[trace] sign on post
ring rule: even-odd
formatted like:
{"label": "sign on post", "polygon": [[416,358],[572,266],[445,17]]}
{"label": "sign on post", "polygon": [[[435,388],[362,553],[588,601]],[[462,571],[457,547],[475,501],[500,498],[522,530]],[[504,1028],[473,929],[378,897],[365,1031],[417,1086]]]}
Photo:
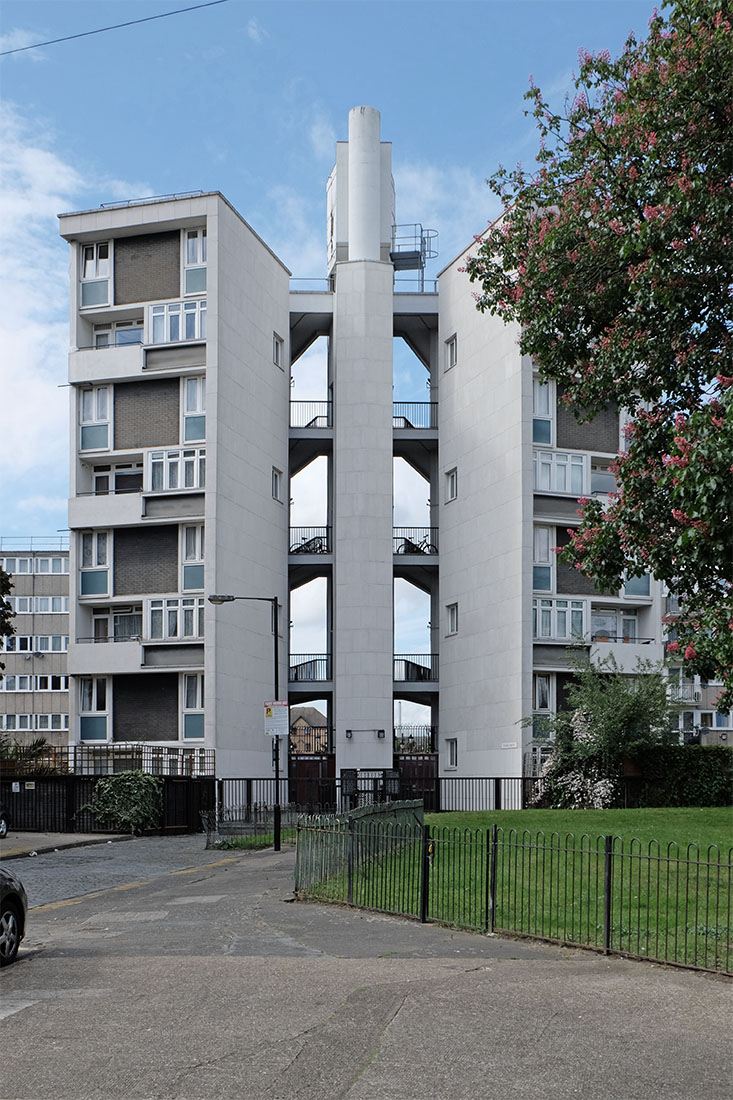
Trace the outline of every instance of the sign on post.
{"label": "sign on post", "polygon": [[264,703],[264,727],[266,736],[281,736],[288,737],[289,733],[289,703],[286,701],[272,701]]}

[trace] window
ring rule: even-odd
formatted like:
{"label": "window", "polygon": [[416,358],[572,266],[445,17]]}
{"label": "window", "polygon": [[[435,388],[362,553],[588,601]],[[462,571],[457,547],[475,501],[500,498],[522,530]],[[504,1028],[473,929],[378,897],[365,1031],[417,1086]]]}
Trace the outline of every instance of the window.
{"label": "window", "polygon": [[542,382],[537,378],[533,378],[533,431],[532,438],[534,443],[547,444],[552,444],[552,406],[551,402],[552,392],[551,384]]}
{"label": "window", "polygon": [[446,766],[449,768],[456,768],[458,764],[458,743],[457,738],[450,738],[446,740],[447,753],[448,757]]}
{"label": "window", "polygon": [[205,457],[206,453],[204,447],[151,452],[149,460],[148,488],[152,491],[163,491],[183,489],[200,489],[205,487]]}
{"label": "window", "polygon": [[453,468],[445,474],[446,484],[446,502],[456,499],[458,495],[458,473],[457,468]]}
{"label": "window", "polygon": [[204,737],[204,674],[184,674],[182,678],[182,693],[183,735],[184,739],[200,739]]}
{"label": "window", "polygon": [[41,613],[68,613],[69,607],[69,597],[7,597],[7,601],[14,612],[18,614]]}
{"label": "window", "polygon": [[626,581],[624,587],[624,595],[634,597],[650,597],[650,576],[646,573],[645,575],[629,578]]}
{"label": "window", "polygon": [[10,574],[30,573],[32,570],[32,558],[7,557],[3,559],[3,569]]}
{"label": "window", "polygon": [[37,573],[46,574],[64,574],[68,573],[68,558],[64,557],[41,557],[35,559],[35,567]]}
{"label": "window", "polygon": [[144,329],[144,322],[142,318],[135,320],[119,321],[112,324],[94,325],[94,348],[102,348],[116,346],[138,345],[143,343]]}
{"label": "window", "polygon": [[80,537],[81,543],[80,596],[99,595],[107,594],[109,590],[108,548],[110,541],[110,534],[105,531],[83,532]]}
{"label": "window", "polygon": [[273,362],[282,369],[284,369],[284,341],[277,333],[273,333]]}
{"label": "window", "polygon": [[282,472],[274,467],[272,469],[272,495],[273,499],[282,502]]}
{"label": "window", "polygon": [[118,494],[137,492],[141,491],[143,486],[142,463],[126,463],[122,464],[93,466],[93,483],[95,495],[107,495],[111,492]]}
{"label": "window", "polygon": [[184,230],[184,294],[194,294],[207,292],[207,272],[206,268],[207,256],[207,229]]}
{"label": "window", "polygon": [[583,640],[585,633],[585,624],[586,604],[584,600],[551,599],[534,598],[533,603],[533,637],[537,640],[549,640],[570,642]]}
{"label": "window", "polygon": [[457,335],[454,335],[445,341],[446,354],[445,357],[446,370],[450,369],[456,365],[457,361]]}
{"label": "window", "polygon": [[591,617],[591,632],[592,640],[598,642],[619,642],[632,643],[637,641],[637,617],[634,611],[598,608],[593,610]]}
{"label": "window", "polygon": [[205,529],[203,524],[183,527],[183,536],[182,555],[183,559],[182,586],[183,591],[204,588],[204,569]]}
{"label": "window", "polygon": [[193,340],[204,340],[206,336],[206,300],[179,302],[150,306],[151,343],[155,344]]}
{"label": "window", "polygon": [[110,394],[110,389],[107,385],[81,389],[80,400],[80,450],[103,450],[109,448]]}
{"label": "window", "polygon": [[80,739],[92,741],[107,740],[108,699],[107,680],[103,677],[81,677],[79,683]]}
{"label": "window", "polygon": [[206,431],[206,379],[202,376],[187,378],[183,380],[183,441],[187,442],[205,439]]}
{"label": "window", "polygon": [[534,674],[534,697],[533,706],[535,711],[550,711],[550,701],[551,677],[549,673]]}
{"label": "window", "polygon": [[447,620],[447,634],[454,634],[458,632],[458,603],[454,603],[446,606]]}
{"label": "window", "polygon": [[191,598],[154,599],[149,601],[148,610],[148,637],[153,640],[169,640],[202,638],[204,634],[204,598],[189,597]]}
{"label": "window", "polygon": [[538,591],[552,591],[553,585],[553,572],[551,543],[554,539],[554,528],[535,526],[534,531],[533,574],[533,590]]}
{"label": "window", "polygon": [[609,472],[609,466],[613,460],[595,459],[591,461],[591,477],[590,488],[592,494],[607,494],[616,491],[616,479],[613,473]]}
{"label": "window", "polygon": [[110,242],[106,241],[82,246],[81,259],[81,308],[110,304],[110,289],[111,259]]}
{"label": "window", "polygon": [[558,493],[570,493],[576,496],[584,495],[585,490],[587,461],[584,455],[571,453],[535,450],[533,454],[533,485],[535,491],[546,491]]}
{"label": "window", "polygon": [[57,675],[44,675],[35,677],[35,689],[38,691],[64,691],[68,690],[68,677]]}

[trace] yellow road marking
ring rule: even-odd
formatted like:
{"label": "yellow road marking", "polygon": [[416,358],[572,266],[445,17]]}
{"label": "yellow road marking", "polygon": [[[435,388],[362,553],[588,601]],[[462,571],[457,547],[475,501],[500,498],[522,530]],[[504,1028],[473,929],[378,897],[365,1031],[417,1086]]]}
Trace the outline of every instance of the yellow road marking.
{"label": "yellow road marking", "polygon": [[237,857],[227,857],[207,864],[192,868],[170,872],[169,875],[181,875],[194,873],[209,868],[239,861]]}
{"label": "yellow road marking", "polygon": [[[152,879],[135,881],[125,884],[112,887],[102,891],[91,892],[80,897],[37,906],[30,907],[35,913],[79,904],[84,900],[100,897],[109,892],[118,892],[131,889],[155,881]],[[208,864],[183,870],[168,872],[169,876],[190,874],[205,870],[210,867],[220,866],[234,862],[238,862],[238,857],[226,857]]]}

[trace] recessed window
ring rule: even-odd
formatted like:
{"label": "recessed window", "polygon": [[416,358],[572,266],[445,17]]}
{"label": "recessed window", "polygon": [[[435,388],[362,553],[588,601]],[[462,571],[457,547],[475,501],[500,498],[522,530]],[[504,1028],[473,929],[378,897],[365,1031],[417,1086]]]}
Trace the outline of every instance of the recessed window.
{"label": "recessed window", "polygon": [[283,476],[282,472],[274,467],[272,469],[272,498],[281,502],[282,502]]}
{"label": "recessed window", "polygon": [[640,576],[632,577],[627,579],[624,586],[624,595],[628,596],[645,597],[650,596],[650,576],[646,574]]}
{"label": "recessed window", "polygon": [[533,442],[541,444],[552,444],[552,391],[550,383],[545,383],[534,377],[533,382]]}
{"label": "recessed window", "polygon": [[183,526],[183,552],[182,591],[199,590],[204,589],[204,565],[205,539],[205,528],[203,524]]}
{"label": "recessed window", "polygon": [[85,741],[102,741],[107,740],[108,701],[107,679],[103,677],[81,677],[79,683],[80,738]]}
{"label": "recessed window", "polygon": [[183,441],[188,442],[200,440],[204,440],[206,435],[206,379],[202,375],[183,379]]}
{"label": "recessed window", "polygon": [[447,630],[447,634],[454,634],[458,632],[458,603],[453,603],[446,606]]}
{"label": "recessed window", "polygon": [[551,687],[551,677],[549,673],[538,674],[534,675],[534,701],[533,705],[535,711],[550,711]]}
{"label": "recessed window", "polygon": [[98,386],[81,389],[79,402],[80,414],[80,447],[81,451],[90,450],[105,450],[109,448],[110,409],[111,400],[110,387],[106,386]]}
{"label": "recessed window", "polygon": [[94,346],[98,348],[143,344],[143,318],[130,321],[120,321],[113,324],[94,325]]}
{"label": "recessed window", "polygon": [[202,739],[204,735],[204,674],[184,674],[182,678],[182,703],[183,739]]}
{"label": "recessed window", "polygon": [[554,528],[535,526],[534,531],[533,571],[533,590],[538,591],[552,591],[552,554],[551,545],[554,535]]}
{"label": "recessed window", "polygon": [[207,238],[206,229],[184,230],[184,294],[193,294],[206,292],[207,287]]}
{"label": "recessed window", "polygon": [[81,307],[84,308],[110,304],[110,297],[111,251],[109,241],[81,246]]}
{"label": "recessed window", "polygon": [[458,494],[458,472],[456,467],[448,471],[445,476],[446,482],[446,501],[451,501],[457,498]]}
{"label": "recessed window", "polygon": [[200,489],[205,487],[205,467],[206,455],[205,448],[175,449],[151,452],[149,458],[148,488],[153,492],[183,489]]}
{"label": "recessed window", "polygon": [[457,738],[446,739],[447,757],[447,767],[452,768],[456,768],[458,765],[458,743]]}
{"label": "recessed window", "polygon": [[111,533],[106,531],[82,532],[80,539],[81,562],[80,569],[80,596],[105,595],[109,594],[109,576]]}
{"label": "recessed window", "polygon": [[583,495],[586,490],[587,457],[583,454],[535,449],[533,453],[533,486],[536,491],[547,491],[557,493],[571,493],[575,496]]}
{"label": "recessed window", "polygon": [[282,369],[284,369],[284,341],[277,333],[273,333],[273,362]]}
{"label": "recessed window", "polygon": [[447,370],[455,366],[457,362],[457,335],[454,335],[445,341],[445,369]]}
{"label": "recessed window", "polygon": [[150,311],[151,340],[153,344],[182,342],[192,340],[206,340],[206,298],[198,301],[186,301],[151,306]]}

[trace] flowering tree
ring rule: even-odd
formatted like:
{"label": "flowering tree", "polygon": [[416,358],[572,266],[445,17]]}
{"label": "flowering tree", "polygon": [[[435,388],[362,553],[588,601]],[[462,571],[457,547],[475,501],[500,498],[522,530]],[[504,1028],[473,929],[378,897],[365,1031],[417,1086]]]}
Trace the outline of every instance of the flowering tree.
{"label": "flowering tree", "polygon": [[553,806],[572,808],[609,808],[621,802],[621,780],[624,758],[632,759],[653,746],[677,744],[679,739],[676,715],[667,697],[666,684],[659,667],[649,662],[638,661],[632,678],[620,670],[612,656],[597,664],[579,657],[574,664],[575,678],[568,688],[568,708],[547,719],[548,732],[555,734],[555,748],[543,770],[546,785],[541,797],[549,797]]}
{"label": "flowering tree", "polygon": [[619,58],[581,51],[574,99],[555,112],[534,85],[527,93],[541,138],[536,171],[499,169],[488,182],[503,201],[504,215],[486,231],[466,266],[471,280],[479,284],[478,308],[521,326],[520,348],[538,364],[542,377],[562,382],[563,400],[584,420],[613,404],[628,415],[627,444],[613,466],[618,486],[609,503],[581,500],[581,523],[561,555],[605,589],[619,589],[624,576],[650,572],[667,583],[680,605],[670,648],[692,672],[724,681],[719,710],[733,706],[733,369],[731,365],[733,252],[731,239],[730,140],[733,112],[730,84],[732,49],[729,0],[666,0],[667,17],[654,11],[645,41],[630,36]]}
{"label": "flowering tree", "polygon": [[[14,615],[7,598],[10,594],[13,585],[9,575],[4,570],[0,569],[0,640],[13,634],[14,630],[11,620]],[[6,666],[0,661],[0,671]]]}

